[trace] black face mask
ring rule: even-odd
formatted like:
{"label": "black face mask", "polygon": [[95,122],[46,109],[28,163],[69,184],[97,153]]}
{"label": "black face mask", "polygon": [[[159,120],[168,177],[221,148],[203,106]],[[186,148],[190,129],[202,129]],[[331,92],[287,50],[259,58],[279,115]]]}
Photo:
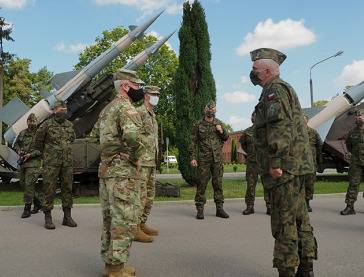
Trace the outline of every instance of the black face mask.
{"label": "black face mask", "polygon": [[31,131],[32,130],[36,129],[37,125],[35,122],[30,122],[28,123],[28,127]]}
{"label": "black face mask", "polygon": [[145,89],[141,88],[137,90],[136,90],[131,87],[130,87],[128,92],[127,93],[129,97],[132,101],[133,102],[137,102],[143,99],[144,97],[144,90]]}
{"label": "black face mask", "polygon": [[206,113],[205,113],[207,117],[213,118],[213,116],[214,118],[216,113],[212,111],[206,111]]}
{"label": "black face mask", "polygon": [[59,113],[55,113],[55,116],[54,114],[56,120],[59,122],[64,122],[66,119],[67,114],[64,112],[57,112]]}
{"label": "black face mask", "polygon": [[250,79],[252,83],[254,86],[259,85],[261,81],[258,76],[258,73],[252,70],[250,73]]}

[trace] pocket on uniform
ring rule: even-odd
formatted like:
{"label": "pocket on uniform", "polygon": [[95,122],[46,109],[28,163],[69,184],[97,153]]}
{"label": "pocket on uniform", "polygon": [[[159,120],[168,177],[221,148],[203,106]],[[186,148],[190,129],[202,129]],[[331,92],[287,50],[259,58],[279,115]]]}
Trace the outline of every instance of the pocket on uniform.
{"label": "pocket on uniform", "polygon": [[136,203],[138,200],[139,195],[138,192],[137,185],[137,181],[129,178],[127,179],[118,180],[113,189],[114,197],[115,197],[121,200],[132,203]]}

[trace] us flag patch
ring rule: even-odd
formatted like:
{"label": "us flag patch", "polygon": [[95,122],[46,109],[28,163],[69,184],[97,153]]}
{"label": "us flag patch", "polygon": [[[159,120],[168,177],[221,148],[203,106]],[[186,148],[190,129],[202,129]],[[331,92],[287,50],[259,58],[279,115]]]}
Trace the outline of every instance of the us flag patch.
{"label": "us flag patch", "polygon": [[270,93],[269,95],[268,93],[267,100],[269,101],[274,100],[276,97],[275,93]]}

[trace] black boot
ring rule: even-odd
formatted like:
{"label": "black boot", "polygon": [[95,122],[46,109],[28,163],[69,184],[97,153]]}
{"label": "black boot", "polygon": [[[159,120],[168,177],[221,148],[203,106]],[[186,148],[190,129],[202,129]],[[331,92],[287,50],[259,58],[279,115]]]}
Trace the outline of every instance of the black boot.
{"label": "black boot", "polygon": [[346,208],[342,211],[339,213],[342,215],[352,215],[356,214],[355,210],[354,209],[354,204],[347,204]]}
{"label": "black boot", "polygon": [[269,206],[267,206],[266,214],[269,215],[271,215],[271,207]]}
{"label": "black boot", "polygon": [[42,207],[41,202],[36,198],[34,198],[34,204],[33,208],[31,212],[33,214],[37,214]]}
{"label": "black boot", "polygon": [[203,218],[204,220],[204,208],[202,207],[195,207],[197,208],[197,212],[196,219],[202,220]]}
{"label": "black boot", "polygon": [[50,230],[55,229],[55,226],[52,221],[51,211],[46,211],[44,212],[45,216],[45,224],[44,226],[45,228]]}
{"label": "black boot", "polygon": [[70,227],[77,227],[77,223],[72,219],[71,214],[71,208],[63,208],[64,214],[64,216],[62,224],[63,225]]}
{"label": "black boot", "polygon": [[311,200],[307,199],[306,200],[306,204],[308,212],[312,212],[312,208],[310,206],[309,201]]}
{"label": "black boot", "polygon": [[295,268],[293,267],[290,267],[286,268],[278,268],[279,276],[280,277],[294,277],[295,275]]}
{"label": "black boot", "polygon": [[302,261],[299,266],[298,265],[297,271],[295,276],[298,277],[314,277],[313,266],[313,264],[314,263],[305,261],[307,262]]}
{"label": "black boot", "polygon": [[247,215],[254,214],[254,205],[247,205],[246,209],[242,212],[243,215]]}
{"label": "black boot", "polygon": [[23,214],[22,212],[21,218],[27,218],[31,216],[31,204],[25,204]]}
{"label": "black boot", "polygon": [[223,207],[217,207],[216,210],[216,217],[227,218],[229,218],[229,215],[224,211]]}

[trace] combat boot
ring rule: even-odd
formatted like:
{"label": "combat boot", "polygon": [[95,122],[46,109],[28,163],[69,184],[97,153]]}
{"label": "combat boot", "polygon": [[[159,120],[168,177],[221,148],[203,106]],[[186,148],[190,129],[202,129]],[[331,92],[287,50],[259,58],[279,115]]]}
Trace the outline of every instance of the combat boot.
{"label": "combat boot", "polygon": [[246,209],[242,212],[243,215],[247,215],[254,214],[254,205],[247,205]]}
{"label": "combat boot", "polygon": [[63,225],[70,227],[77,227],[77,223],[72,219],[71,214],[71,208],[63,208],[64,214],[64,216],[62,224]]}
{"label": "combat boot", "polygon": [[132,240],[145,243],[150,243],[154,240],[152,236],[150,236],[143,232],[140,226],[139,224],[132,232],[134,239]]}
{"label": "combat boot", "polygon": [[279,276],[280,277],[295,277],[295,268],[293,267],[289,267],[287,268],[278,268]]}
{"label": "combat boot", "polygon": [[34,205],[33,208],[31,212],[33,214],[37,214],[42,207],[41,202],[37,199],[35,197],[34,201]]}
{"label": "combat boot", "polygon": [[22,212],[21,218],[27,218],[31,216],[31,204],[25,204],[23,214]]}
{"label": "combat boot", "polygon": [[309,201],[311,200],[307,199],[306,202],[306,204],[308,212],[312,212],[312,208],[310,206]]}
{"label": "combat boot", "polygon": [[271,207],[269,206],[267,206],[266,213],[267,215],[271,215]]}
{"label": "combat boot", "polygon": [[196,218],[200,220],[203,220],[204,218],[204,207],[196,207],[197,209],[197,213]]}
{"label": "combat boot", "polygon": [[355,210],[354,209],[354,204],[347,204],[346,208],[342,211],[339,213],[342,215],[352,215],[356,214]]}
{"label": "combat boot", "polygon": [[295,277],[314,277],[313,266],[313,262],[302,261],[299,265],[297,269],[297,271]]}
{"label": "combat boot", "polygon": [[[134,267],[130,266],[124,266],[122,270],[123,270],[123,272],[130,275],[131,276],[136,276],[136,269]],[[105,266],[102,277],[108,277],[111,271],[110,272],[110,268],[112,268],[112,265],[110,264],[105,263]]]}
{"label": "combat boot", "polygon": [[229,218],[229,215],[224,211],[223,207],[217,207],[216,210],[216,217],[227,218]]}
{"label": "combat boot", "polygon": [[159,231],[156,229],[151,228],[144,223],[141,223],[140,226],[141,230],[146,234],[150,236],[157,236],[159,235]]}
{"label": "combat boot", "polygon": [[45,223],[44,227],[47,229],[55,229],[55,226],[52,221],[51,211],[46,211],[44,212],[45,216]]}

